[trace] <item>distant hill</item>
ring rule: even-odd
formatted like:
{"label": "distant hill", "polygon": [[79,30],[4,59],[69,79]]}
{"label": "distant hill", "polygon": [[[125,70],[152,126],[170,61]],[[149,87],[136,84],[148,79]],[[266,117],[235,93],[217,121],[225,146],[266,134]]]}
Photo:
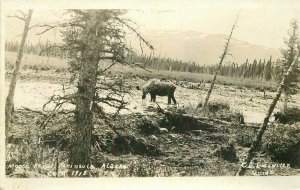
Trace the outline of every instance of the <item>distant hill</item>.
{"label": "distant hill", "polygon": [[[222,34],[207,34],[195,31],[186,31],[166,30],[164,31],[152,30],[141,33],[145,38],[150,41],[155,48],[155,54],[164,57],[170,57],[180,59],[186,61],[194,61],[199,64],[215,64],[217,63],[222,52],[226,36]],[[225,62],[230,61],[234,61],[237,63],[244,63],[248,57],[250,62],[256,59],[269,59],[272,55],[273,60],[280,57],[280,51],[276,49],[268,48],[232,38],[230,45],[230,52],[233,56],[228,56]],[[133,40],[133,45],[135,48],[139,46],[137,42]]]}
{"label": "distant hill", "polygon": [[[198,64],[216,64],[223,50],[224,42],[226,35],[222,34],[207,34],[196,31],[172,30],[146,30],[141,33],[144,38],[152,43],[156,50],[154,54],[164,57],[176,58],[185,61],[194,61]],[[266,48],[266,47],[250,43],[233,38],[230,44],[230,52],[235,58],[228,56],[225,62],[230,61],[234,61],[237,63],[244,63],[248,57],[250,63],[255,59],[269,59],[272,54],[273,60],[274,60],[280,57],[280,53],[278,49]],[[61,41],[60,35],[53,35],[51,32],[43,34],[42,41],[48,40],[51,42],[57,42]],[[134,37],[128,37],[133,47],[139,50],[139,43],[134,35]],[[30,35],[26,42],[36,43],[40,40],[34,35]],[[145,52],[146,48],[144,48]]]}

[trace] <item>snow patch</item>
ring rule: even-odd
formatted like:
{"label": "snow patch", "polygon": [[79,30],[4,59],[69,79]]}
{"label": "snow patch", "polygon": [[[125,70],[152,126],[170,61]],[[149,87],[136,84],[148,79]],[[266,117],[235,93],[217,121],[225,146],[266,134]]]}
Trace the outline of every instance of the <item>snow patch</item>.
{"label": "snow patch", "polygon": [[200,34],[198,38],[200,39],[204,39],[209,35],[207,34]]}

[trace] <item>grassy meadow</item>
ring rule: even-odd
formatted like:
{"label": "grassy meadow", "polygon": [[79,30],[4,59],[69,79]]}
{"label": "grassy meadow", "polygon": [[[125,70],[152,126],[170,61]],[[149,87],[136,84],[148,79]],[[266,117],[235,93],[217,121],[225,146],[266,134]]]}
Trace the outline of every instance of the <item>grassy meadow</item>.
{"label": "grassy meadow", "polygon": [[[109,74],[116,75],[122,74],[123,75],[129,75],[147,78],[156,78],[174,80],[179,81],[202,82],[208,83],[212,81],[214,75],[206,74],[175,71],[161,70],[156,70],[150,69],[146,70],[141,68],[133,68],[128,66],[118,65],[114,65],[108,72]],[[59,72],[67,70],[67,60],[54,57],[50,57],[34,55],[30,54],[24,54],[22,60],[22,69],[29,69],[47,71],[47,70]],[[240,78],[232,77],[218,76],[216,83],[217,84],[233,86],[237,86],[239,88],[245,87],[246,88],[250,88],[258,90],[267,89],[265,90],[275,91],[277,87],[276,83],[273,81],[266,81],[259,78]],[[5,63],[6,67],[6,71],[12,70],[16,59],[17,54],[14,52],[6,52]],[[110,64],[107,62],[103,62],[100,67],[105,68]]]}

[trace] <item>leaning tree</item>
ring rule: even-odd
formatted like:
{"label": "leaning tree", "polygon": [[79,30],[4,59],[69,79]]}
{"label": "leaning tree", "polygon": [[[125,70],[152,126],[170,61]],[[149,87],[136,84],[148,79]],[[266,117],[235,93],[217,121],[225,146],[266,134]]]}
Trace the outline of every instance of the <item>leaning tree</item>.
{"label": "leaning tree", "polygon": [[[68,10],[66,14],[68,19],[56,26],[61,28],[63,42],[60,47],[66,53],[69,65],[69,70],[71,74],[71,84],[77,88],[75,94],[67,94],[63,96],[56,95],[51,97],[51,101],[56,103],[55,109],[57,114],[63,103],[70,103],[74,105],[75,109],[71,111],[62,111],[59,113],[71,113],[74,120],[71,131],[71,141],[69,151],[69,157],[70,173],[74,168],[71,166],[78,165],[89,165],[91,156],[91,146],[93,123],[94,118],[98,117],[109,123],[107,125],[113,128],[103,108],[103,104],[116,108],[116,113],[125,108],[126,104],[124,100],[124,95],[130,92],[129,88],[122,84],[122,80],[112,81],[103,80],[104,73],[116,64],[141,67],[140,65],[134,63],[131,59],[134,51],[127,39],[128,35],[135,35],[140,42],[140,47],[145,46],[153,51],[153,47],[142,37],[138,31],[138,26],[129,19],[127,19],[125,10],[100,10]],[[46,28],[41,34],[55,27],[48,25],[40,25]],[[87,171],[84,167],[81,171]]]}
{"label": "leaning tree", "polygon": [[225,43],[224,49],[219,61],[218,66],[213,79],[212,81],[209,89],[203,104],[203,107],[201,102],[197,105],[196,110],[202,106],[203,115],[205,115],[206,114],[208,102],[210,98],[212,91],[214,87],[215,82],[219,73],[220,73],[222,64],[226,57],[228,53],[229,49],[229,45],[232,38],[233,32],[236,26],[239,15],[236,18],[234,25],[232,27],[230,34]]}
{"label": "leaning tree", "polygon": [[284,68],[283,72],[284,72],[281,76],[281,81],[278,87],[276,95],[270,105],[258,132],[252,142],[250,149],[247,150],[247,154],[243,161],[243,163],[236,174],[239,176],[244,175],[247,167],[251,161],[259,147],[262,140],[263,135],[267,129],[270,118],[282,93],[286,94],[291,88],[292,81],[295,81],[294,77],[298,77],[294,75],[299,68],[299,58],[300,54],[299,50],[300,50],[298,38],[295,37],[297,26],[296,22],[291,22],[292,29],[289,33],[289,41],[285,40],[285,44],[289,44],[288,46],[288,50],[283,51],[283,60],[285,60]]}

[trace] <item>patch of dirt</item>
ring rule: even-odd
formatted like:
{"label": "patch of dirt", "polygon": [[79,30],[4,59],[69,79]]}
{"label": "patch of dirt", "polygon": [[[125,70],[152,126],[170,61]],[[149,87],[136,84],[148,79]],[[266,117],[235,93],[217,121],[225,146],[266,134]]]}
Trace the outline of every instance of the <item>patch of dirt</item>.
{"label": "patch of dirt", "polygon": [[[63,85],[58,81],[66,81],[67,76],[62,77],[62,75],[49,71],[44,71],[41,73],[35,73],[27,71],[22,76],[16,88],[15,99],[15,106],[17,110],[23,106],[28,108],[40,110],[49,97],[54,94],[62,94]],[[216,84],[212,94],[210,101],[225,102],[229,104],[231,109],[242,113],[245,117],[245,123],[260,123],[262,122],[268,107],[273,99],[269,98],[264,100],[263,92],[249,89],[240,89]],[[157,109],[157,105],[150,101],[150,96],[148,95],[145,100],[142,100],[142,92],[137,90],[135,87],[140,86],[146,82],[146,81],[137,77],[135,78],[127,78],[124,84],[131,87],[131,95],[125,95],[125,99],[128,103],[127,108],[129,109],[121,111],[121,114],[125,114],[138,113],[151,115],[156,113]],[[206,93],[209,88],[209,84],[205,82],[202,86],[196,89],[190,89],[185,87],[177,86],[175,93],[175,97],[178,103],[178,106],[183,108],[188,107],[194,107],[205,99]],[[170,105],[167,105],[167,97],[161,97],[157,96],[156,102],[160,105],[162,109],[166,109]],[[104,105],[103,106],[107,113],[114,113],[116,110]],[[298,103],[294,101],[290,102],[290,107],[299,107]],[[282,106],[282,101],[279,102],[274,112],[278,111]],[[269,97],[275,97],[275,92],[266,92]],[[293,99],[300,99],[300,94],[293,95]],[[7,93],[9,83],[6,81],[5,92]],[[74,91],[76,89],[70,89],[70,92]],[[52,109],[50,105],[48,109]]]}

